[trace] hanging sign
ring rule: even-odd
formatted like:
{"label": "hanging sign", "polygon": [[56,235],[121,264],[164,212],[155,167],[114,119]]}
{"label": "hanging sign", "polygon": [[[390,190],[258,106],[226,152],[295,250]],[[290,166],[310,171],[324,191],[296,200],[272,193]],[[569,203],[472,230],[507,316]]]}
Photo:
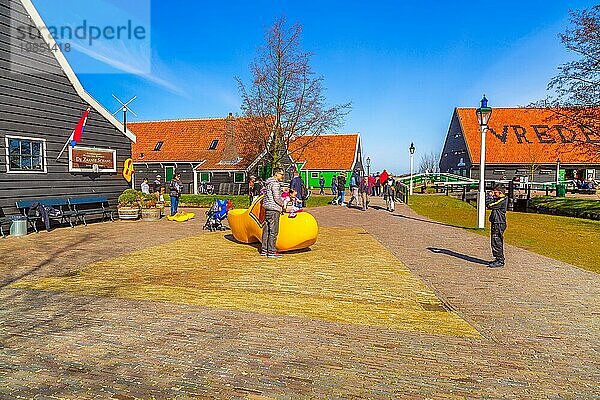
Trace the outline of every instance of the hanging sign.
{"label": "hanging sign", "polygon": [[74,148],[69,147],[69,172],[76,172],[107,173],[112,173],[116,172],[116,150],[95,148],[89,148],[78,146]]}

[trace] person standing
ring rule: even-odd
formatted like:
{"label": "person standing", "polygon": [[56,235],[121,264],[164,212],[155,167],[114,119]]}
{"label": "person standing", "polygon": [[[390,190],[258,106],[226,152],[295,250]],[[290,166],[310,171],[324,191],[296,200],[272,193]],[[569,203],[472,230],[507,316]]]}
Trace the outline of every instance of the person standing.
{"label": "person standing", "polygon": [[278,237],[280,217],[283,211],[283,202],[281,188],[281,183],[284,178],[284,173],[282,168],[275,168],[274,175],[265,182],[266,188],[266,193],[263,199],[263,206],[265,210],[265,222],[263,228],[262,237],[261,256],[265,256],[271,258],[280,258],[281,254],[277,252],[275,245]]}
{"label": "person standing", "polygon": [[249,203],[252,204],[254,199],[254,190],[256,178],[255,176],[250,176],[250,181],[249,179],[248,187]]}
{"label": "person standing", "polygon": [[148,183],[148,178],[144,178],[144,179],[141,185],[141,192],[145,194],[150,194],[150,187]]}
{"label": "person standing", "polygon": [[393,176],[389,175],[387,179],[383,185],[383,194],[386,204],[386,209],[391,212],[395,212],[395,204],[394,200],[395,194],[394,181]]}
{"label": "person standing", "polygon": [[344,172],[340,172],[340,173],[337,178],[337,186],[338,196],[336,201],[338,205],[345,206],[345,189],[347,180]]}
{"label": "person standing", "polygon": [[380,174],[379,172],[375,175],[374,190],[374,196],[380,196],[381,192],[381,187]]}
{"label": "person standing", "polygon": [[374,191],[375,183],[375,178],[372,174],[368,176],[369,196],[373,196],[375,195]]}
{"label": "person standing", "polygon": [[358,205],[359,199],[359,191],[360,179],[357,173],[353,171],[350,181],[351,198],[348,203],[349,208],[355,201],[357,206]]}
{"label": "person standing", "polygon": [[359,187],[359,191],[362,205],[362,210],[365,211],[368,209],[369,203],[369,197],[370,189],[368,179],[367,177],[363,177]]}
{"label": "person standing", "polygon": [[302,208],[304,205],[304,201],[306,196],[305,192],[306,192],[304,183],[299,175],[298,171],[295,168],[294,171],[293,177],[290,183],[290,192],[292,191],[296,191],[297,195],[298,202],[302,204]]}
{"label": "person standing", "polygon": [[178,172],[171,181],[169,185],[170,196],[171,208],[171,216],[175,215],[178,210],[179,199],[183,190],[183,186],[180,180],[181,176]]}
{"label": "person standing", "polygon": [[334,202],[337,198],[337,177],[335,174],[332,176],[331,185],[332,194],[334,197]]}
{"label": "person standing", "polygon": [[494,261],[490,262],[488,266],[491,268],[502,268],[505,264],[503,237],[507,226],[506,217],[506,213],[508,204],[508,200],[501,186],[497,185],[488,195],[486,202],[486,207],[491,210],[489,220],[491,224],[491,248]]}
{"label": "person standing", "polygon": [[163,188],[163,184],[162,180],[161,175],[157,175],[152,185],[153,191],[153,193],[156,193],[160,194],[161,192],[161,188]]}
{"label": "person standing", "polygon": [[325,180],[322,174],[320,174],[319,183],[320,190],[319,195],[323,195],[325,194],[324,189],[325,184]]}
{"label": "person standing", "polygon": [[384,169],[382,173],[380,175],[379,179],[382,190],[382,195],[384,195],[383,190],[387,180],[388,180],[389,175],[387,171],[387,170]]}

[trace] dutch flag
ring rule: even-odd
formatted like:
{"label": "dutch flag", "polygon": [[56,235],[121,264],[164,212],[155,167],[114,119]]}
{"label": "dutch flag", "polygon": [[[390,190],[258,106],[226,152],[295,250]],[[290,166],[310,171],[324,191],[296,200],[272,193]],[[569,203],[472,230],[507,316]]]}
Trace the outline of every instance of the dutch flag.
{"label": "dutch flag", "polygon": [[74,148],[81,141],[82,135],[85,129],[86,123],[90,112],[90,108],[88,108],[84,113],[83,115],[72,134],[71,145]]}

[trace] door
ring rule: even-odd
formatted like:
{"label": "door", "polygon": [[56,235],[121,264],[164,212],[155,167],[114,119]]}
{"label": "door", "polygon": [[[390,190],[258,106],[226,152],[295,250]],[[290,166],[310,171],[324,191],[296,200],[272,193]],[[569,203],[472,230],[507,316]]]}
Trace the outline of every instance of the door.
{"label": "door", "polygon": [[170,166],[166,166],[168,167],[165,167],[165,182],[169,182],[173,179],[174,175],[174,167]]}

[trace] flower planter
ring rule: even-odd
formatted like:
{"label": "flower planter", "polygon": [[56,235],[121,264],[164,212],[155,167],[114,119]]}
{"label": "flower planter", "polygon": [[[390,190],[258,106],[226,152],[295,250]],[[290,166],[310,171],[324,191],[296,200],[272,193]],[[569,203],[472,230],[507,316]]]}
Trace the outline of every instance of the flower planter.
{"label": "flower planter", "polygon": [[142,215],[142,220],[147,221],[156,221],[160,220],[161,216],[161,209],[159,208],[150,208],[148,209],[142,209],[141,213]]}
{"label": "flower planter", "polygon": [[126,207],[122,207],[118,209],[118,214],[120,219],[123,220],[135,220],[139,219],[140,215],[140,209],[138,208]]}

